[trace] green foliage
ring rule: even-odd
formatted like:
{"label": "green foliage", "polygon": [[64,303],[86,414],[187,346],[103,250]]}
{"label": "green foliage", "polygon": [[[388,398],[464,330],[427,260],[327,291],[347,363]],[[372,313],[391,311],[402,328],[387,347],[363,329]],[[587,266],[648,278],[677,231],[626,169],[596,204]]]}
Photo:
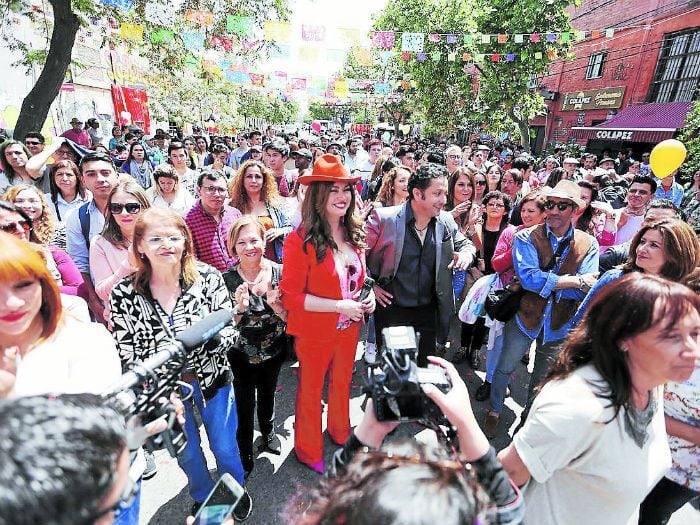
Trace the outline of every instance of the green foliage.
{"label": "green foliage", "polygon": [[308,118],[309,122],[316,120],[331,120],[335,119],[335,107],[331,105],[328,105],[323,102],[318,101],[314,101],[309,104],[308,113]]}
{"label": "green foliage", "polygon": [[[567,56],[572,40],[548,42],[544,35],[549,32],[558,33],[572,30],[565,8],[580,0],[523,0],[516,2],[509,0],[473,0],[469,2],[455,2],[451,0],[390,0],[384,11],[375,24],[375,30],[394,30],[402,32],[427,32],[463,34],[469,32],[494,35],[524,33],[543,33],[539,43],[516,44],[512,38],[504,44],[482,44],[478,38],[471,43],[446,44],[444,37],[438,42],[425,41],[424,52],[429,56],[438,50],[442,57],[437,61],[430,60],[401,62],[402,68],[416,83],[415,104],[426,117],[427,128],[450,133],[470,122],[478,119],[491,125],[493,114],[506,115],[525,137],[524,145],[529,146],[528,121],[542,112],[545,106],[541,96],[527,86],[530,78],[546,71],[552,59],[548,57],[547,50],[559,57]],[[515,53],[515,61],[490,62],[489,57],[475,63],[475,68],[466,68],[462,58],[464,52],[472,55],[498,53]],[[455,61],[448,61],[445,56],[450,52],[457,54]],[[400,38],[397,34],[396,51],[400,52]],[[535,59],[535,52],[543,53],[541,59]]]}
{"label": "green foliage", "polygon": [[692,176],[694,172],[700,169],[700,101],[696,101],[686,118],[685,125],[677,138],[687,147],[687,155],[686,160],[679,171],[684,182],[692,181]]}
{"label": "green foliage", "polygon": [[[240,89],[223,81],[220,74],[207,67],[186,71],[185,61],[192,55],[184,46],[183,31],[197,31],[204,35],[206,43],[215,35],[234,41],[231,51],[225,57],[232,61],[242,59],[249,63],[266,53],[268,44],[262,41],[256,46],[241,47],[241,37],[226,30],[226,15],[251,16],[254,27],[261,28],[266,20],[273,19],[287,20],[289,13],[288,0],[255,0],[231,2],[216,0],[183,0],[177,10],[175,27],[169,28],[175,36],[168,42],[152,42],[149,34],[162,28],[145,20],[146,0],[136,0],[134,9],[129,12],[106,6],[98,0],[49,0],[41,5],[46,9],[69,7],[84,28],[89,26],[89,20],[111,17],[119,23],[130,23],[142,25],[144,29],[144,41],[136,42],[122,39],[117,32],[105,31],[102,35],[102,46],[113,46],[126,49],[127,53],[137,54],[147,60],[152,79],[148,87],[155,118],[197,122],[213,113],[230,127],[242,124],[242,118],[238,112]],[[61,19],[37,14],[28,0],[14,0],[10,3],[0,2],[0,36],[11,49],[20,53],[18,64],[30,70],[36,66],[43,66],[50,51],[51,35],[54,31],[62,32]],[[40,47],[36,47],[38,42],[21,42],[12,31],[13,24],[6,23],[11,16],[28,17],[41,23],[34,25],[41,32]],[[274,122],[297,112],[295,105],[266,99],[257,109],[255,114]],[[214,23],[207,27],[199,27],[183,18],[186,9],[208,10],[214,14]],[[75,38],[66,31],[66,38]],[[100,31],[96,26],[92,33]]]}

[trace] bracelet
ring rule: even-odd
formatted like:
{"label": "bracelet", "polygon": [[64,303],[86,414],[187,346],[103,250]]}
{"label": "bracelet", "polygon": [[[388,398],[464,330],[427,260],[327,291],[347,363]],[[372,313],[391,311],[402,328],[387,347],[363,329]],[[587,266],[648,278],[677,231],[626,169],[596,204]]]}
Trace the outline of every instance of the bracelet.
{"label": "bracelet", "polygon": [[585,284],[583,277],[580,275],[578,275],[579,286],[579,290],[583,291]]}

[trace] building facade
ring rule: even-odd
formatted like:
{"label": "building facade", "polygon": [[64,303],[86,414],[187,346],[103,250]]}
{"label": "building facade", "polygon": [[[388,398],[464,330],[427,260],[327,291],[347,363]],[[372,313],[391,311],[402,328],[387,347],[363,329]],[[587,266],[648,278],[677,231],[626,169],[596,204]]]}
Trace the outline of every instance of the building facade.
{"label": "building facade", "polygon": [[586,38],[573,46],[574,60],[552,62],[549,73],[538,79],[539,88],[547,100],[548,113],[531,122],[537,133],[536,146],[540,151],[549,144],[574,143],[586,146],[591,151],[631,149],[635,154],[650,150],[654,143],[672,137],[683,122],[692,101],[698,100],[700,93],[700,0],[589,0],[570,10],[572,25],[576,31],[586,31]]}

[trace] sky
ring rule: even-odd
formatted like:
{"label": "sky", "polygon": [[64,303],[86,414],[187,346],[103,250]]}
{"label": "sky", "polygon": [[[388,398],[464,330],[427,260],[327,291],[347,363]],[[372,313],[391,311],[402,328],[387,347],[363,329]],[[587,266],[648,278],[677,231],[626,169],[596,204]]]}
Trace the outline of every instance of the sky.
{"label": "sky", "polygon": [[[342,60],[328,60],[326,49],[347,49],[349,45],[342,40],[337,28],[348,28],[359,29],[364,37],[372,24],[372,15],[380,12],[386,4],[388,0],[289,0],[291,11],[290,21],[292,25],[291,58],[285,60],[271,59],[261,64],[261,68],[265,71],[285,70],[290,76],[330,76],[339,71],[342,65]],[[325,42],[304,42],[301,37],[301,24],[326,27]],[[299,60],[299,47],[318,47],[319,58],[315,61]]]}

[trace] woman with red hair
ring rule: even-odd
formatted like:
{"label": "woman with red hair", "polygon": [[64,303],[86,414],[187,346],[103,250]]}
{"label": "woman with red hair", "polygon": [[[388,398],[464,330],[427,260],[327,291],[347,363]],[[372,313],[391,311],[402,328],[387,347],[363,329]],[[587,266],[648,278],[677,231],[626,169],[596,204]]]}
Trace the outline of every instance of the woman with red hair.
{"label": "woman with red hair", "polygon": [[121,367],[115,345],[106,329],[101,325],[79,321],[70,314],[63,311],[58,287],[39,252],[27,242],[9,234],[0,232],[0,349],[0,369],[7,369],[16,374],[13,391],[14,395],[32,395],[50,393],[101,393],[118,380],[121,374]]}

